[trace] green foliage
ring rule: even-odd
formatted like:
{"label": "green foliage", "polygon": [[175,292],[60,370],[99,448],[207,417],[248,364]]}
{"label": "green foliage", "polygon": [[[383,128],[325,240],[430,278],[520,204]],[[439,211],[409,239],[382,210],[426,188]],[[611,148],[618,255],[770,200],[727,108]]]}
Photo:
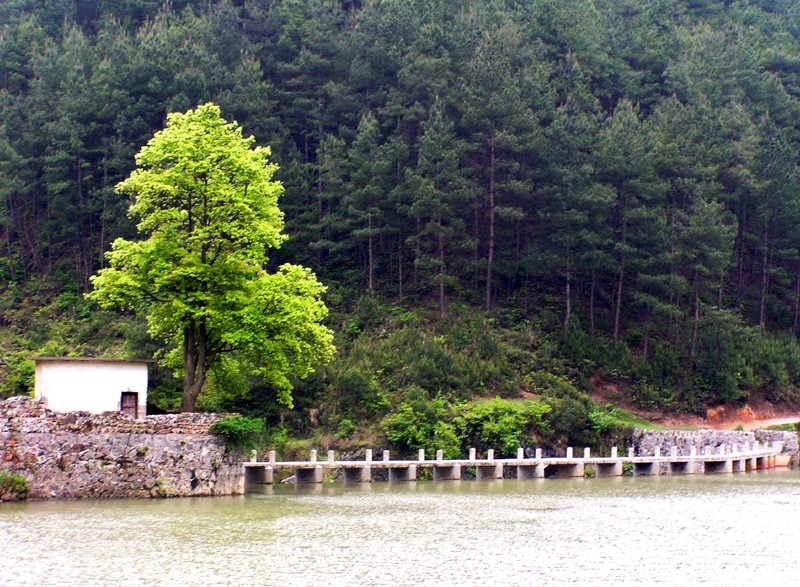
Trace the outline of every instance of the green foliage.
{"label": "green foliage", "polygon": [[[424,449],[429,452],[434,452],[438,449],[447,450],[448,454],[452,454],[454,448],[452,430],[450,426],[444,419],[448,419],[450,407],[443,398],[437,397],[427,401],[413,401],[413,403],[404,402],[400,404],[394,412],[383,419],[382,424],[389,442],[402,449],[408,451],[414,451]],[[450,446],[440,446],[437,441],[444,441]]]}
{"label": "green foliage", "polygon": [[12,499],[24,497],[28,490],[28,481],[26,477],[20,474],[11,473],[7,471],[0,470],[0,496],[6,495],[10,495]]}
{"label": "green foliage", "polygon": [[350,420],[345,418],[340,421],[337,427],[336,436],[341,439],[345,439],[350,437],[356,428],[354,423]]}
{"label": "green foliage", "polygon": [[455,422],[462,438],[462,444],[482,449],[494,448],[498,455],[510,457],[515,455],[517,450],[523,443],[532,441],[534,435],[547,438],[549,430],[544,417],[551,412],[551,406],[546,403],[530,401],[516,402],[495,398],[491,399],[466,403],[458,406]]}
{"label": "green foliage", "polygon": [[[166,128],[155,135],[135,158],[139,168],[116,187],[118,192],[136,196],[129,212],[140,219],[137,229],[148,237],[140,242],[116,238],[108,255],[109,265],[91,279],[95,289],[89,297],[106,307],[147,311],[150,334],[169,345],[161,359],[184,377],[182,410],[192,411],[211,371],[230,371],[230,363],[237,360],[276,387],[281,402],[291,406],[291,376],[303,377],[312,371],[315,363],[330,361],[334,351],[331,331],[320,323],[328,313],[321,297],[325,290],[309,269],[284,263],[274,274],[264,271],[268,250],[283,243],[283,215],[276,203],[283,186],[271,178],[278,167],[268,161],[270,149],[252,146],[253,138],[243,138],[241,127],[223,120],[218,106],[208,103],[184,114],[169,114]],[[231,379],[219,372],[217,384]]]}
{"label": "green foliage", "polygon": [[[235,402],[277,418],[277,399],[305,410],[319,403],[332,426],[345,417],[368,424],[384,417],[419,389],[457,404],[478,397],[516,397],[520,389],[579,403],[595,375],[619,385],[621,397],[652,409],[691,411],[760,394],[774,401],[796,400],[800,380],[797,299],[800,205],[797,162],[800,112],[796,5],[792,2],[553,2],[463,2],[453,11],[435,3],[309,2],[177,2],[60,2],[5,2],[0,35],[0,335],[2,395],[28,388],[23,360],[37,354],[154,356],[152,341],[118,325],[137,317],[102,312],[92,300],[81,299],[93,271],[131,269],[107,301],[148,312],[163,360],[195,391],[206,387],[196,405],[212,410]],[[182,112],[211,100],[273,150],[284,166],[266,181],[258,211],[245,203],[262,188],[239,182],[257,152],[240,132],[231,143],[247,143],[250,156],[228,158],[218,149],[204,150],[215,132],[192,135],[180,158],[156,160],[156,144],[144,148],[132,176],[133,156],[163,125],[165,112]],[[331,356],[330,331],[307,327],[326,319],[316,278],[298,269],[276,270],[287,260],[315,267],[330,285],[341,354],[312,384],[297,379]],[[202,218],[187,206],[154,207],[154,202],[202,193],[211,179],[219,190],[207,217],[217,220],[180,239],[181,222]],[[186,326],[196,326],[192,346],[199,371],[192,375],[182,351]],[[155,142],[169,147],[189,134],[168,130],[183,114],[174,114]],[[147,278],[160,287],[146,291],[163,308],[146,307],[137,289]],[[174,407],[169,381],[158,381],[158,404]],[[220,262],[209,268],[200,261],[203,241]],[[284,184],[287,243],[276,203]],[[134,242],[136,224],[157,241]],[[115,238],[117,243],[108,262],[102,256]],[[135,219],[125,215],[133,195]]]}
{"label": "green foliage", "polygon": [[247,449],[257,447],[264,431],[264,423],[262,419],[242,416],[237,416],[239,415],[220,419],[209,429],[210,433],[219,435],[224,437],[229,448],[240,448]]}
{"label": "green foliage", "polygon": [[32,360],[22,358],[18,355],[11,358],[6,367],[6,372],[5,377],[0,385],[0,397],[9,397],[21,395],[32,395],[34,388],[35,364]]}

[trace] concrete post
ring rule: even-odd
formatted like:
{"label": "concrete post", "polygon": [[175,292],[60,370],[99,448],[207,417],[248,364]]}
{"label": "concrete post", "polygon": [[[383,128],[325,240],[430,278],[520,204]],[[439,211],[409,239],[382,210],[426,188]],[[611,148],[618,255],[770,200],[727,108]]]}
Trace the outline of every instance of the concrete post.
{"label": "concrete post", "polygon": [[585,459],[589,459],[591,458],[590,454],[590,449],[589,447],[585,447],[584,449],[584,453],[583,458]]}
{"label": "concrete post", "polygon": [[610,464],[599,464],[595,465],[595,470],[598,477],[605,477],[622,476],[624,472],[622,461],[618,461]]}
{"label": "concrete post", "polygon": [[517,451],[517,459],[520,460],[524,459],[524,449],[520,447]]}
{"label": "concrete post", "polygon": [[317,460],[317,451],[316,449],[312,449],[310,452],[310,462],[316,462]]}
{"label": "concrete post", "polygon": [[469,451],[468,461],[472,461],[476,460],[476,449],[474,448],[470,448]]}
{"label": "concrete post", "polygon": [[568,459],[572,459],[573,457],[573,447],[567,447],[566,450],[566,458]]}
{"label": "concrete post", "polygon": [[677,447],[672,447],[670,453],[672,458],[677,458],[678,454],[678,450]]}
{"label": "concrete post", "polygon": [[611,458],[615,458],[614,459],[618,458],[618,446],[617,448],[616,446],[611,448]]}
{"label": "concrete post", "polygon": [[487,452],[487,460],[489,461],[493,461],[494,459],[494,449],[489,449]]}
{"label": "concrete post", "polygon": [[503,477],[503,469],[502,465],[498,464],[496,465],[482,465],[476,467],[476,481],[502,479]]}
{"label": "concrete post", "polygon": [[531,465],[517,465],[517,480],[525,479],[544,478],[546,465],[542,463]]}
{"label": "concrete post", "polygon": [[425,451],[424,449],[420,449],[418,452],[418,461],[423,462],[425,461]]}
{"label": "concrete post", "polygon": [[269,463],[274,464],[276,460],[276,452],[273,450],[268,452],[268,459]]}
{"label": "concrete post", "polygon": [[384,450],[383,453],[383,460],[384,462],[388,462],[390,459],[390,451],[386,450]]}
{"label": "concrete post", "polygon": [[542,458],[542,450],[541,448],[537,448],[535,451],[535,457],[537,460],[541,460]]}
{"label": "concrete post", "polygon": [[433,480],[438,482],[439,481],[461,480],[461,467],[458,463],[453,465],[445,466],[435,466],[433,469]]}
{"label": "concrete post", "polygon": [[416,481],[416,465],[410,465],[407,467],[393,467],[388,469],[389,475],[389,482],[401,482]]}
{"label": "concrete post", "polygon": [[335,453],[333,450],[329,450],[327,454],[328,461],[330,462],[334,462],[335,460]]}
{"label": "concrete post", "polygon": [[443,451],[444,450],[440,449],[436,451],[436,461],[438,462],[443,460]]}
{"label": "concrete post", "polygon": [[345,483],[366,483],[371,482],[371,467],[367,466],[354,468],[347,468],[343,469]]}
{"label": "concrete post", "polygon": [[250,462],[253,463],[257,462],[257,451],[255,450],[251,450],[250,455]]}
{"label": "concrete post", "polygon": [[633,458],[635,455],[635,451],[634,447],[629,447],[627,452],[628,456],[628,458]]}
{"label": "concrete post", "polygon": [[366,449],[365,454],[365,461],[368,462],[372,462],[373,458],[373,453],[372,449]]}
{"label": "concrete post", "polygon": [[299,468],[295,470],[295,484],[314,483],[323,483],[323,470],[322,466],[318,465],[312,468]]}
{"label": "concrete post", "polygon": [[661,448],[659,447],[655,447],[654,452],[654,457],[659,458],[661,457]]}

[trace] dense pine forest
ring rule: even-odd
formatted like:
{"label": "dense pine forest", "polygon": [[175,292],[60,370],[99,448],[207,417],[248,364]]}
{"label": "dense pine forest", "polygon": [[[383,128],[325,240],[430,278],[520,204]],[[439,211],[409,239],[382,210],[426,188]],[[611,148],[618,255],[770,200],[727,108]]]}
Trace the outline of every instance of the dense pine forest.
{"label": "dense pine forest", "polygon": [[[792,0],[203,0],[5,0],[0,7],[0,353],[3,396],[30,390],[33,355],[71,354],[152,357],[159,349],[138,316],[105,312],[83,296],[115,237],[136,238],[136,222],[126,214],[131,200],[114,189],[134,168],[134,155],[164,123],[166,114],[213,101],[261,145],[269,145],[286,192],[280,200],[290,239],[270,260],[308,265],[326,286],[338,358],[295,387],[293,411],[278,407],[271,388],[236,372],[218,373],[200,403],[208,409],[233,409],[281,423],[276,434],[324,429],[343,439],[370,427],[404,449],[482,440],[498,446],[531,425],[547,438],[592,442],[615,420],[616,407],[594,403],[587,395],[603,385],[622,404],[652,410],[703,412],[707,406],[756,398],[787,402],[800,398],[800,182],[800,4]],[[171,372],[154,370],[151,398],[162,409],[175,408],[179,395]]]}

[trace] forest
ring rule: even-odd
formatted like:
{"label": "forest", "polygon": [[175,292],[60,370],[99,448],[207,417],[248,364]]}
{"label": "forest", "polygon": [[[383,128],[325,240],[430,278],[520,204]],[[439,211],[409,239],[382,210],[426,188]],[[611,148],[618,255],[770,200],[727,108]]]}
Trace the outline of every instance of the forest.
{"label": "forest", "polygon": [[[280,407],[270,386],[237,372],[219,372],[199,405],[266,418],[275,438],[325,429],[339,439],[374,433],[405,449],[489,441],[513,444],[523,429],[552,442],[567,438],[591,444],[618,421],[619,408],[589,399],[600,384],[614,390],[617,403],[653,411],[703,413],[708,406],[759,399],[792,403],[800,399],[800,184],[800,4],[793,0],[4,0],[0,13],[0,397],[30,391],[33,356],[66,354],[153,357],[159,348],[135,313],[110,313],[84,297],[114,238],[136,238],[129,197],[114,190],[134,169],[134,155],[164,123],[166,115],[212,101],[271,152],[285,190],[280,202],[290,240],[271,255],[270,266],[292,261],[311,268],[328,289],[325,297],[338,350],[335,360],[295,386],[293,411]],[[171,371],[154,369],[151,393],[155,409],[177,409],[179,386]]]}

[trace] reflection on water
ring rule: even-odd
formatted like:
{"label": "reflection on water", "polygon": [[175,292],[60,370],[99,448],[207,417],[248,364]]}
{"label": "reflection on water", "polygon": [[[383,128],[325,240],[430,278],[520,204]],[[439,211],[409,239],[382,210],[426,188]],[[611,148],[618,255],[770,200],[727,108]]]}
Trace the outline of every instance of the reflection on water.
{"label": "reflection on water", "polygon": [[277,486],[258,496],[145,501],[133,500],[0,504],[0,585],[40,586],[247,585],[655,585],[797,585],[797,555],[800,542],[800,476],[795,470],[712,476],[502,481],[308,486]]}

